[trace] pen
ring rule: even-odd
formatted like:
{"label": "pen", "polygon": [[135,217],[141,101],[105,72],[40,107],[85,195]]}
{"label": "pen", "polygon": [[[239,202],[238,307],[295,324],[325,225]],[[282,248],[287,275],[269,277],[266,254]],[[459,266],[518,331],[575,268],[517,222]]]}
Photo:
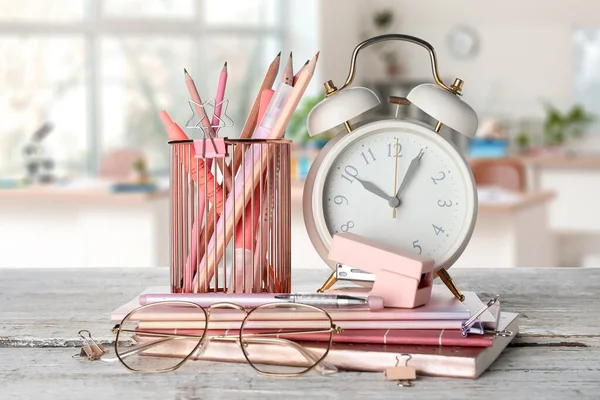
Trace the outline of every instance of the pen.
{"label": "pen", "polygon": [[267,293],[251,294],[236,294],[214,293],[205,294],[201,293],[190,293],[178,294],[168,293],[166,294],[144,294],[140,295],[139,300],[140,305],[144,305],[167,301],[185,301],[194,303],[204,307],[208,307],[213,304],[223,302],[228,302],[237,304],[245,308],[254,308],[264,304],[280,302],[290,302],[318,306],[340,308],[350,306],[365,306],[372,310],[383,308],[383,300],[380,296],[357,297],[356,296],[312,293],[291,293],[271,294]]}
{"label": "pen", "polygon": [[294,79],[293,69],[292,52],[290,52],[290,55],[287,63],[284,69],[282,78],[282,82],[287,84],[291,86],[293,85],[293,77]]}
{"label": "pen", "polygon": [[330,306],[339,307],[361,305],[367,305],[371,306],[371,304],[376,305],[374,299],[364,298],[345,295],[324,294],[320,294],[275,294],[274,297],[277,300],[319,306]]}

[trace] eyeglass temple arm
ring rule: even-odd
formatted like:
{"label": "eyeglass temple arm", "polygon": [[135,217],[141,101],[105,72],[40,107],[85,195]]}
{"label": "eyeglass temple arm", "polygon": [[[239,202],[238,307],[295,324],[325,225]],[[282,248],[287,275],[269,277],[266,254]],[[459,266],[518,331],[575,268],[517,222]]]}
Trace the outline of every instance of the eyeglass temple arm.
{"label": "eyeglass temple arm", "polygon": [[163,339],[152,342],[144,345],[138,346],[130,350],[123,352],[119,352],[120,358],[126,358],[138,354],[138,353],[158,345],[162,344],[170,340],[174,340],[186,338],[190,338],[185,336],[181,337],[177,337],[173,336],[174,337],[167,337]]}

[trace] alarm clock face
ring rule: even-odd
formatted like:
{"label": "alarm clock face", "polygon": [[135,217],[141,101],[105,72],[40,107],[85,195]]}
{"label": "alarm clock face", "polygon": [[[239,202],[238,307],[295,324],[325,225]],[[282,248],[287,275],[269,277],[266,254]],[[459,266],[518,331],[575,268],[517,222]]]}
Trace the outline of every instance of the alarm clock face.
{"label": "alarm clock face", "polygon": [[310,237],[322,257],[326,260],[331,238],[337,232],[350,232],[378,240],[393,246],[427,256],[434,259],[436,267],[448,268],[463,251],[472,233],[476,212],[476,193],[472,176],[465,160],[451,144],[428,127],[418,123],[399,120],[384,120],[365,125],[346,135],[340,137],[315,164],[308,179],[307,186],[313,184],[309,192],[310,198],[305,201],[305,217]]}

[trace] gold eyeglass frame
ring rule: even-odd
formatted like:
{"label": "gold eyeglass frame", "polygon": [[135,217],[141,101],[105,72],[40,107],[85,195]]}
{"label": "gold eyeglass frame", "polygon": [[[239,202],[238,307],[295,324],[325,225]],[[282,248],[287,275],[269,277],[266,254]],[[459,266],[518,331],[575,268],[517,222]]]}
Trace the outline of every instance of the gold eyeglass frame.
{"label": "gold eyeglass frame", "polygon": [[[294,377],[304,375],[320,365],[329,353],[333,339],[333,334],[341,333],[342,329],[333,323],[331,316],[323,309],[307,304],[287,302],[274,302],[261,305],[248,311],[241,306],[233,303],[225,302],[216,303],[206,308],[192,302],[184,301],[165,301],[143,305],[129,312],[120,322],[112,328],[112,332],[116,333],[115,344],[115,353],[120,362],[130,371],[138,373],[164,373],[176,370],[198,351],[204,345],[208,346],[211,341],[237,341],[248,364],[261,375],[272,377]],[[131,315],[150,307],[155,307],[159,305],[183,305],[199,308],[204,314],[205,327],[202,335],[189,335],[151,332],[127,329],[123,329],[123,325]],[[275,306],[284,306],[308,308],[323,313],[329,321],[330,329],[295,330],[288,332],[267,332],[244,334],[244,327],[249,317],[258,310]],[[307,361],[313,364],[303,371],[292,373],[273,373],[262,371],[253,364],[248,355],[245,346],[250,338],[255,342],[274,344],[292,347],[301,354]],[[156,370],[141,370],[130,367],[123,359],[175,338],[198,338],[198,342],[189,354],[173,367]],[[242,312],[246,315],[240,324],[239,335],[225,335],[207,336],[208,327],[210,320],[210,312],[215,309],[222,309],[231,308]],[[269,337],[274,336],[301,334],[312,334],[315,333],[330,333],[327,349],[324,354],[319,358],[303,346],[288,339]],[[119,339],[122,332],[126,333],[165,337],[164,340],[158,340],[152,343],[134,348],[123,353],[119,352]]]}

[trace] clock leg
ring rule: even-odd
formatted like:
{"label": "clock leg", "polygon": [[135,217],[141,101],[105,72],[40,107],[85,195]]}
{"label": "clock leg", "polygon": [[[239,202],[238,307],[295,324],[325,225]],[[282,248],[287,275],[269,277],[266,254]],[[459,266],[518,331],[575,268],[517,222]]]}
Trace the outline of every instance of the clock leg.
{"label": "clock leg", "polygon": [[437,273],[439,277],[452,293],[460,302],[464,301],[465,297],[456,286],[456,285],[451,277],[445,268],[440,268],[437,272]]}
{"label": "clock leg", "polygon": [[337,281],[336,273],[335,270],[325,282],[320,289],[317,290],[318,293],[322,293],[332,287]]}

